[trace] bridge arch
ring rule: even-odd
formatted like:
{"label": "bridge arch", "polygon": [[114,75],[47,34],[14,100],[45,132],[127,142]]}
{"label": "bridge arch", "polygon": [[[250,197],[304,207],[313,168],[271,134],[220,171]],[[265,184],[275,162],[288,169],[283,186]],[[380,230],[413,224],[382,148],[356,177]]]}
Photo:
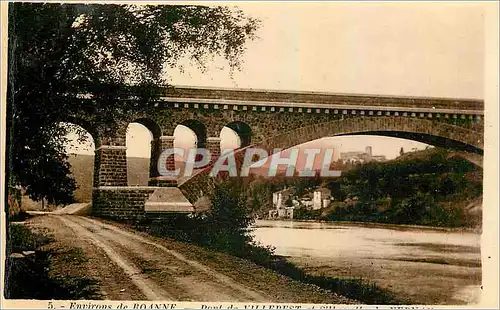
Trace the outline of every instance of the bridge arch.
{"label": "bridge arch", "polygon": [[182,121],[178,124],[186,127],[190,129],[194,134],[196,136],[196,140],[195,145],[198,148],[203,148],[206,146],[207,136],[207,130],[205,126],[201,121],[194,119],[190,119]]}
{"label": "bridge arch", "polygon": [[149,118],[143,117],[136,119],[129,123],[138,123],[142,125],[148,129],[151,132],[153,139],[157,139],[162,136],[162,132],[161,128],[157,123],[157,122]]}
{"label": "bridge arch", "polygon": [[68,163],[70,164],[70,170],[75,181],[77,187],[73,194],[76,202],[90,202],[92,197],[92,189],[96,163],[94,154],[98,144],[99,135],[93,129],[90,124],[78,119],[71,119],[71,121],[58,122],[58,126],[65,126],[66,138],[64,145]]}
{"label": "bridge arch", "polygon": [[233,122],[226,124],[225,127],[227,127],[233,130],[239,136],[240,140],[240,148],[248,146],[251,142],[252,132],[250,125],[244,122],[240,121],[233,121]]}
{"label": "bridge arch", "polygon": [[94,134],[86,128],[80,125],[73,122],[63,121],[65,122],[58,122],[57,124],[66,135],[65,144],[67,154],[78,154],[81,152],[85,152],[94,151],[97,146],[96,139],[98,142],[99,136],[94,133]]}
{"label": "bridge arch", "polygon": [[[451,148],[461,151],[470,152],[483,155],[483,134],[471,129],[440,122],[433,122],[426,119],[418,118],[382,117],[358,117],[339,119],[298,128],[264,140],[249,146],[266,149],[268,153],[272,155],[274,148],[285,149],[321,138],[348,135],[365,135],[370,134],[377,135],[394,136],[427,143],[432,145]],[[193,202],[200,198],[200,189],[204,189],[205,196],[214,185],[214,178],[210,177],[211,166],[207,166],[203,171],[179,184],[180,189],[189,200]],[[245,147],[235,151],[236,161],[240,167],[244,155]]]}
{"label": "bridge arch", "polygon": [[[221,152],[225,149],[236,149],[245,147],[251,144],[252,132],[251,127],[247,123],[239,121],[234,121],[225,125],[220,132],[221,144]],[[224,141],[229,139],[234,141]],[[238,144],[234,146],[230,144]],[[227,147],[229,143],[230,147]]]}
{"label": "bridge arch", "polygon": [[279,148],[286,149],[304,143],[325,137],[341,136],[348,135],[373,135],[397,137],[421,142],[436,146],[481,154],[483,153],[483,133],[465,127],[448,124],[441,122],[434,122],[430,120],[421,118],[387,117],[357,117],[334,120],[292,130],[276,136],[267,139],[257,144],[259,146],[268,150],[275,148]]}
{"label": "bridge arch", "polygon": [[[157,159],[161,150],[161,141],[162,131],[160,126],[152,119],[145,117],[138,117],[128,124],[127,129],[126,145],[127,169],[127,181],[128,185],[148,185],[150,179],[157,176]],[[149,150],[148,156],[141,156],[136,152],[142,149]],[[146,169],[139,169],[130,169],[133,167],[143,167]],[[135,134],[133,133],[141,135],[137,138],[130,135]],[[136,132],[132,133],[130,132],[130,128],[134,128]],[[149,137],[142,136],[146,133],[144,132],[149,132]],[[131,127],[134,124],[139,124],[140,126]],[[135,153],[132,153],[132,148],[136,151]]]}
{"label": "bridge arch", "polygon": [[100,145],[101,141],[101,137],[98,130],[96,126],[94,126],[91,122],[79,117],[67,117],[62,121],[58,123],[66,123],[75,125],[80,127],[86,131],[91,137],[93,140],[93,142],[96,149]]}

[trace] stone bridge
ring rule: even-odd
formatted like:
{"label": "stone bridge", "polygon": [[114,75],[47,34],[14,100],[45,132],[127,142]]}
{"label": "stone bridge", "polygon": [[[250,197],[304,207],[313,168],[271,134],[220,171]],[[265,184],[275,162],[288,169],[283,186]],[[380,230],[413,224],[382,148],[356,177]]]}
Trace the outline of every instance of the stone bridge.
{"label": "stone bridge", "polygon": [[[125,219],[136,219],[168,213],[194,212],[198,203],[213,186],[213,180],[208,175],[209,168],[199,171],[189,179],[179,180],[158,175],[157,162],[162,150],[173,147],[174,138],[173,134],[177,125],[181,124],[191,128],[197,137],[197,148],[205,147],[217,156],[220,152],[220,132],[225,125],[240,135],[241,147],[258,146],[271,152],[274,148],[287,148],[319,138],[343,135],[378,135],[405,138],[476,155],[483,155],[484,105],[482,100],[337,94],[314,92],[294,92],[255,90],[177,87],[166,89],[165,95],[121,123],[112,136],[96,132],[92,123],[74,121],[89,131],[93,136],[96,145],[94,171],[93,207],[92,212],[96,216]],[[127,126],[132,122],[138,122],[147,127],[153,135],[149,183],[148,187],[129,187],[127,181],[127,168],[125,138]],[[176,165],[171,157],[167,162],[167,167],[173,169]]]}

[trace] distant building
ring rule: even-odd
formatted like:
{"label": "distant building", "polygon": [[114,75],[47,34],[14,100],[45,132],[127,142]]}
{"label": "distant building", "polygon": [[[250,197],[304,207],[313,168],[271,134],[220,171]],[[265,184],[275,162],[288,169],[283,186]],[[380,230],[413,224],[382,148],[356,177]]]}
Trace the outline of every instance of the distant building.
{"label": "distant building", "polygon": [[270,210],[268,216],[272,219],[280,219],[284,218],[293,219],[293,215],[295,207],[291,206],[287,207],[286,204],[287,200],[291,199],[290,191],[286,189],[278,192],[273,193],[273,205],[274,209]]}
{"label": "distant building", "polygon": [[367,160],[370,161],[372,158],[372,147],[370,146],[366,146],[365,151],[365,155]]}
{"label": "distant building", "polygon": [[387,160],[386,157],[387,156],[381,155],[375,155],[377,156],[372,156],[372,161],[383,162]]}
{"label": "distant building", "polygon": [[364,154],[366,153],[356,151],[354,152],[342,152],[340,153],[340,157],[342,161],[344,164],[349,163],[364,162]]}
{"label": "distant building", "polygon": [[317,210],[322,208],[322,196],[320,191],[316,191],[314,192],[313,201],[313,210]]}
{"label": "distant building", "polygon": [[313,200],[312,202],[311,198],[307,197],[302,197],[300,201],[300,205],[305,206],[303,207],[309,208],[313,206]]}
{"label": "distant building", "polygon": [[347,164],[362,163],[375,161],[380,162],[385,161],[387,160],[385,156],[383,155],[373,155],[372,152],[372,147],[370,146],[366,146],[365,151],[365,152],[360,151],[342,152],[340,154],[340,158],[343,164]]}

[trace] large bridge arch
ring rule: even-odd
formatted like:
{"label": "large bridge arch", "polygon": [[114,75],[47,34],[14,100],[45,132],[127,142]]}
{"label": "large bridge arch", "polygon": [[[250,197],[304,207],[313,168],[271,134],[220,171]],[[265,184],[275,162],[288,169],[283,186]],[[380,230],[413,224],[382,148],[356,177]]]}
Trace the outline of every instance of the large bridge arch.
{"label": "large bridge arch", "polygon": [[[246,149],[250,147],[263,148],[271,155],[275,149],[287,149],[300,144],[326,137],[353,135],[381,135],[404,138],[426,143],[437,146],[450,148],[483,155],[483,134],[471,129],[440,122],[433,122],[427,119],[419,118],[406,118],[396,117],[374,116],[372,117],[355,117],[339,119],[298,128],[269,138],[244,148],[235,151],[236,161],[239,169]],[[210,165],[202,171],[179,184],[179,188],[190,201],[194,203],[204,195],[209,194],[210,190],[214,188],[214,178],[209,176],[212,166]]]}
{"label": "large bridge arch", "polygon": [[284,133],[267,139],[256,145],[270,151],[275,148],[286,149],[304,143],[325,137],[341,136],[346,135],[378,135],[403,138],[422,142],[436,146],[481,154],[483,153],[483,133],[463,127],[441,122],[434,122],[430,120],[421,118],[395,117],[373,116],[375,117],[356,117],[339,119],[299,128]]}

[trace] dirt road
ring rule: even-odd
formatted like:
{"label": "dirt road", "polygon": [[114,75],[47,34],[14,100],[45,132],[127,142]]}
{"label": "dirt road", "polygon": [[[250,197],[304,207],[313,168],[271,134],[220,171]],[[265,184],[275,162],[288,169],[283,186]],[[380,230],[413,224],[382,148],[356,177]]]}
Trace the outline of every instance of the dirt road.
{"label": "dirt road", "polygon": [[[124,300],[202,301],[303,302],[347,303],[348,299],[283,277],[248,262],[222,254],[209,252],[198,247],[187,245],[187,251],[176,242],[160,240],[156,238],[95,219],[71,215],[44,215],[33,218],[30,225],[49,230],[54,239],[64,248],[68,246],[81,249],[86,262],[84,267],[78,267],[84,270],[85,275],[95,278],[100,284],[100,289],[105,299]],[[74,268],[70,261],[64,268]],[[234,270],[234,266],[241,266],[242,271]],[[193,259],[193,253],[197,254],[200,259]]]}
{"label": "dirt road", "polygon": [[[109,259],[117,265],[129,278],[148,300],[167,300],[228,301],[232,300],[269,301],[269,297],[266,297],[259,293],[245,288],[229,278],[197,262],[187,259],[181,254],[166,248],[141,236],[125,231],[112,225],[102,223],[92,219],[75,216],[55,216],[65,225],[73,230],[78,238],[86,239],[106,253]],[[147,270],[158,271],[154,273],[148,274]],[[143,272],[147,264],[146,273]]]}

